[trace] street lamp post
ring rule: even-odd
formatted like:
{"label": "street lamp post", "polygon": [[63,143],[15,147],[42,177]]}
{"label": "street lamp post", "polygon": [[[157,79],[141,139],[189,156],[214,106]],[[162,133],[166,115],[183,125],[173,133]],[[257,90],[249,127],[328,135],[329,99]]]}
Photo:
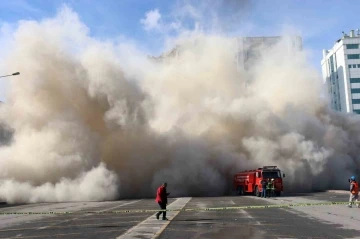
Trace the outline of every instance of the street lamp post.
{"label": "street lamp post", "polygon": [[16,72],[10,75],[8,75],[0,76],[0,78],[5,77],[13,76],[20,75],[20,73],[18,72]]}

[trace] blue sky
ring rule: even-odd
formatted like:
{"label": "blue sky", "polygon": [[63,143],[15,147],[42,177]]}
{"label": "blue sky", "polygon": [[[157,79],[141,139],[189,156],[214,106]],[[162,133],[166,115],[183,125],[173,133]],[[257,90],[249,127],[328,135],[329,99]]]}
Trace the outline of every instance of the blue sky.
{"label": "blue sky", "polygon": [[[336,40],[341,37],[341,31],[348,32],[352,29],[360,28],[360,24],[357,10],[360,9],[360,1],[351,0],[255,0],[251,1],[239,0],[224,0],[222,5],[210,4],[211,0],[173,0],[104,0],[100,1],[94,0],[15,0],[7,1],[0,1],[0,27],[6,25],[15,27],[17,22],[23,20],[38,20],[55,16],[57,10],[65,4],[78,14],[82,22],[88,26],[91,36],[102,39],[109,39],[119,37],[125,37],[134,41],[138,45],[152,52],[159,52],[163,45],[161,38],[165,31],[170,35],[172,29],[179,27],[179,21],[182,27],[192,28],[196,20],[206,25],[210,20],[210,16],[214,12],[223,26],[233,27],[225,33],[231,35],[264,36],[280,35],[284,29],[290,28],[302,36],[304,48],[311,51],[310,63],[320,71],[320,62],[323,48],[331,48]],[[2,78],[0,82],[0,100],[5,100],[5,93],[7,87],[6,78]],[[193,8],[184,8],[190,4]],[[1,75],[12,72],[0,72]],[[234,20],[228,17],[234,15]],[[221,0],[213,0],[217,3]],[[192,14],[192,18],[187,18]]]}

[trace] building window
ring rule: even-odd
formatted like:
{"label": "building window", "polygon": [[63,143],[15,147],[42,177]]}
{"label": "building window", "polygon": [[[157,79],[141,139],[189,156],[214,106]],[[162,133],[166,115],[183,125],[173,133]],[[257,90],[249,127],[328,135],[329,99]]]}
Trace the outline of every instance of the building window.
{"label": "building window", "polygon": [[352,104],[360,104],[360,99],[352,99]]}
{"label": "building window", "polygon": [[360,83],[360,78],[350,78],[350,83]]}
{"label": "building window", "polygon": [[360,110],[353,110],[354,113],[359,114],[360,114]]}
{"label": "building window", "polygon": [[348,68],[352,68],[352,65],[348,65]]}
{"label": "building window", "polygon": [[358,49],[359,48],[359,44],[346,44],[346,48],[349,49]]}
{"label": "building window", "polygon": [[337,69],[337,59],[336,54],[334,54],[335,58],[334,56],[335,60],[335,69]]}
{"label": "building window", "polygon": [[357,89],[351,89],[351,93],[360,93],[360,89],[359,88]]}
{"label": "building window", "polygon": [[349,59],[360,59],[360,54],[348,54],[347,57]]}
{"label": "building window", "polygon": [[334,72],[334,67],[333,54],[330,58],[330,66],[331,72]]}
{"label": "building window", "polygon": [[353,64],[353,68],[356,68],[356,64]]}
{"label": "building window", "polygon": [[360,64],[357,64],[357,68],[360,68]]}

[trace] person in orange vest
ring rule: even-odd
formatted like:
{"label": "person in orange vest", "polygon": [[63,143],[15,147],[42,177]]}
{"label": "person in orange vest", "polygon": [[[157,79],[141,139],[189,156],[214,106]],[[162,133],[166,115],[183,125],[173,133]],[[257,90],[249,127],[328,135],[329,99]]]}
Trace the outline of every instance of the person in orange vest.
{"label": "person in orange vest", "polygon": [[[170,193],[168,193],[166,192],[167,184],[166,182],[162,184],[157,190],[156,200],[155,200],[159,205],[161,209],[162,210],[166,210],[167,200],[167,198]],[[156,217],[159,221],[159,216],[163,213],[162,221],[163,220],[168,220],[166,217],[166,211],[159,211],[156,215]]]}
{"label": "person in orange vest", "polygon": [[276,196],[275,191],[275,181],[273,177],[271,180],[270,191],[271,189],[271,196],[274,197]]}
{"label": "person in orange vest", "polygon": [[352,176],[349,181],[350,181],[350,197],[348,207],[352,208],[351,207],[355,200],[356,201],[357,207],[360,207],[358,200],[359,185],[358,184],[356,181],[355,176]]}

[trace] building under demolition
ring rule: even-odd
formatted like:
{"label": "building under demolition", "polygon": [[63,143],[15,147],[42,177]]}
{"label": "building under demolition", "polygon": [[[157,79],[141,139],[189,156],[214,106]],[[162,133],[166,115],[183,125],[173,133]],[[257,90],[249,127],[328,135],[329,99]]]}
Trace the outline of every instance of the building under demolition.
{"label": "building under demolition", "polygon": [[[281,37],[283,36],[271,36],[269,37],[238,37],[234,38],[235,43],[234,56],[235,62],[238,68],[238,69],[247,70],[251,69],[251,66],[256,64],[262,52],[280,43],[285,51],[294,51],[294,52],[302,50],[302,38],[299,36]],[[154,60],[158,61],[162,61],[163,59],[177,57],[186,47],[178,45],[171,50],[157,57],[150,57]],[[199,43],[195,40],[193,44],[197,44]]]}

